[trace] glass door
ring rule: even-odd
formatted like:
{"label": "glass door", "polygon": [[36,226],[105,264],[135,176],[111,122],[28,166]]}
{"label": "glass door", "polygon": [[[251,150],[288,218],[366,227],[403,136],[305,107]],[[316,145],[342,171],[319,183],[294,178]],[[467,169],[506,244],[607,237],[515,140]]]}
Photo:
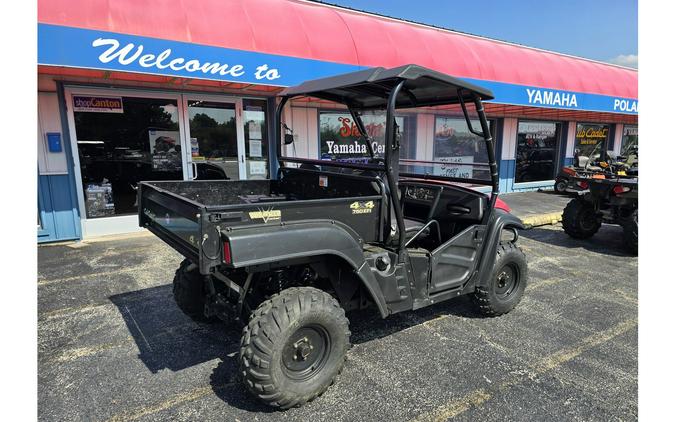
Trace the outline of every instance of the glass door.
{"label": "glass door", "polygon": [[207,97],[191,97],[185,96],[184,103],[185,110],[186,150],[190,178],[194,180],[241,180],[246,179],[246,160],[244,152],[244,141],[241,117],[241,99],[220,99],[215,100]]}
{"label": "glass door", "polygon": [[119,89],[106,89],[70,87],[65,89],[69,129],[74,161],[79,207],[82,212],[82,235],[87,237],[135,231],[139,230],[137,192],[138,182],[146,180],[183,180],[188,174],[184,165],[184,152],[182,148],[180,98],[178,94]]}
{"label": "glass door", "polygon": [[267,101],[259,99],[249,99],[245,98],[243,101],[243,119],[245,150],[244,156],[246,176],[247,179],[269,179],[268,142],[266,116]]}

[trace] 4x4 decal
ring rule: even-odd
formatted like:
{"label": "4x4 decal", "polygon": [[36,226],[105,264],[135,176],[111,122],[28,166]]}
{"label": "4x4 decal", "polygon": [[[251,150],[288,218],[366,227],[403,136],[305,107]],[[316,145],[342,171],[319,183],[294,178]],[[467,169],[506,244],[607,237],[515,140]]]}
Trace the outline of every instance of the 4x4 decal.
{"label": "4x4 decal", "polygon": [[350,208],[352,209],[352,214],[367,214],[372,212],[372,210],[375,206],[374,202],[372,201],[356,201],[350,204]]}

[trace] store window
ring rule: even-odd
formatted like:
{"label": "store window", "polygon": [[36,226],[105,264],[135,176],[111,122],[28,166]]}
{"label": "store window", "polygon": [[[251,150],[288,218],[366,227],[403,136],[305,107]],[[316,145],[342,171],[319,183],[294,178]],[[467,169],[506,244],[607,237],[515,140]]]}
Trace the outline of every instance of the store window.
{"label": "store window", "polygon": [[189,129],[192,169],[194,178],[200,180],[239,180],[239,159],[236,120],[236,108],[235,103],[219,102],[196,100],[188,100],[187,109],[189,120]]}
{"label": "store window", "polygon": [[72,99],[77,143],[87,219],[137,213],[136,192],[137,182],[144,180],[181,180],[183,175],[177,101],[173,99],[126,97],[103,95],[74,95]]}
{"label": "store window", "polygon": [[[326,112],[319,112],[319,119],[320,132],[319,136],[320,146],[320,158],[326,160],[359,161],[369,156],[365,138],[361,134],[349,113]],[[372,142],[373,153],[378,157],[384,157],[385,145],[385,113],[366,113],[360,117]],[[415,154],[414,125],[412,116],[396,116],[397,133],[401,147],[400,158],[413,159]]]}
{"label": "store window", "polygon": [[[470,132],[465,119],[456,117],[435,116],[433,161],[447,162],[449,165],[433,165],[433,174],[442,176],[486,180],[490,179],[489,169],[485,167],[479,167],[468,165],[464,166],[461,164],[488,164],[487,149],[483,138]],[[479,120],[471,120],[472,127],[477,131],[481,126]],[[494,121],[489,121],[490,130],[494,135]]]}
{"label": "store window", "polygon": [[243,103],[244,117],[243,115],[244,127],[245,148],[246,162],[247,179],[265,179],[269,177],[268,153],[268,139],[266,119],[266,114],[267,104],[266,100],[244,99]]}
{"label": "store window", "polygon": [[551,122],[529,121],[519,121],[518,128],[516,154],[515,183],[527,182],[544,181],[555,179],[556,163],[560,134],[561,123]]}
{"label": "store window", "polygon": [[632,154],[636,154],[638,146],[638,126],[630,125],[632,126],[626,125],[623,129],[621,148],[621,154],[619,155],[626,157]]}
{"label": "store window", "polygon": [[589,124],[579,123],[577,126],[574,155],[575,159],[575,165],[579,165],[579,157],[583,157],[582,162],[587,158],[592,162],[600,158],[604,154],[607,142],[609,138],[609,125],[597,124]]}

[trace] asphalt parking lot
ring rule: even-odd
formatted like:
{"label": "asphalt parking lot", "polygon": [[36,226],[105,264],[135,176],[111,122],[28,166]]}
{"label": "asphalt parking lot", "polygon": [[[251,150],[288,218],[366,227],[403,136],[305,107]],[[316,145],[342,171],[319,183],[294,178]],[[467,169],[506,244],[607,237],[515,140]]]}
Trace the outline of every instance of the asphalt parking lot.
{"label": "asphalt parking lot", "polygon": [[482,318],[474,312],[469,300],[463,297],[416,312],[407,312],[382,320],[374,311],[350,314],[353,347],[338,381],[324,395],[303,407],[275,413],[252,399],[235,378],[239,329],[226,324],[198,324],[183,316],[172,300],[171,285],[172,276],[182,257],[151,235],[101,242],[39,247],[38,290],[38,382],[39,419],[53,421],[210,420],[415,421],[438,420],[494,421],[515,420],[636,420],[638,383],[637,258],[622,253],[620,227],[604,226],[594,238],[583,242],[568,238],[557,225],[523,231],[520,242],[529,259],[529,285],[522,303],[512,313],[496,318]]}

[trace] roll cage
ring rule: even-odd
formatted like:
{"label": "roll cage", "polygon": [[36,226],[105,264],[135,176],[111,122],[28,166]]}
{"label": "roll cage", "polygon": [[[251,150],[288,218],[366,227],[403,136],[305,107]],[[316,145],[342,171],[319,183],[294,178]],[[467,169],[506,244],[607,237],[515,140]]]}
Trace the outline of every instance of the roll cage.
{"label": "roll cage", "polygon": [[[286,162],[304,164],[376,171],[384,173],[391,192],[398,184],[399,176],[420,178],[419,174],[400,172],[400,145],[396,137],[395,112],[397,108],[426,107],[460,104],[469,132],[484,139],[488,160],[487,164],[467,164],[475,166],[489,167],[490,181],[426,174],[421,177],[433,180],[469,183],[491,186],[492,192],[486,218],[493,210],[499,191],[499,181],[493,141],[481,100],[490,100],[494,98],[491,91],[445,74],[416,65],[407,65],[390,69],[377,67],[337,76],[308,81],[283,91],[275,113],[275,130],[277,160],[283,166]],[[284,107],[292,98],[303,96],[321,99],[345,105],[348,109],[359,131],[365,138],[370,157],[367,164],[330,161],[283,156],[281,147],[282,133],[282,115]],[[363,111],[386,110],[384,159],[375,157],[371,143],[361,117]],[[399,195],[390,195],[398,228],[405,226]],[[474,129],[466,106],[467,102],[473,103],[481,126],[480,130]],[[399,230],[397,248],[399,252],[405,247],[405,230]],[[439,161],[419,161],[428,164],[444,164]]]}

